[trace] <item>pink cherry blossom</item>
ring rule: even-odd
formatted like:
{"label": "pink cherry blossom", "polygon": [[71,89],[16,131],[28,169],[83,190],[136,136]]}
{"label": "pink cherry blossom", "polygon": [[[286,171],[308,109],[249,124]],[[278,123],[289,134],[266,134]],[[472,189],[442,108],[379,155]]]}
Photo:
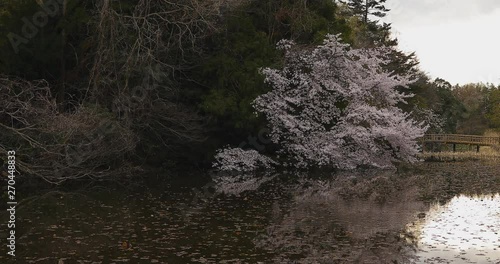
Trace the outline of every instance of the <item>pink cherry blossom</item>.
{"label": "pink cherry blossom", "polygon": [[[266,116],[271,128],[271,140],[283,148],[279,154],[286,157],[295,167],[328,166],[344,169],[353,169],[362,165],[381,167],[391,167],[393,161],[399,160],[413,162],[418,151],[417,139],[423,135],[427,128],[424,124],[416,122],[410,118],[410,113],[404,112],[397,106],[413,95],[403,92],[412,81],[407,76],[400,76],[384,70],[385,58],[388,52],[385,48],[363,49],[351,49],[348,44],[341,43],[338,35],[327,35],[323,44],[311,49],[292,49],[293,42],[282,41],[278,44],[286,53],[283,69],[262,68],[266,83],[272,87],[271,91],[258,97],[254,102],[255,109]],[[220,152],[217,157],[220,168],[234,168],[234,165],[224,164],[220,162],[225,160],[235,164],[238,152],[234,148],[229,152]],[[257,152],[242,153],[238,156],[249,160],[244,163],[247,167],[254,167],[259,161],[266,162]]]}

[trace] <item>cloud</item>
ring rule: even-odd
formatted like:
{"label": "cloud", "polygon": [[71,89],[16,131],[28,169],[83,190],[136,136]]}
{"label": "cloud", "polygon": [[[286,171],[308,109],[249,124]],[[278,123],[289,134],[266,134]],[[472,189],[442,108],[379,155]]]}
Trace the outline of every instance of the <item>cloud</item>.
{"label": "cloud", "polygon": [[407,51],[415,51],[421,62],[421,69],[434,77],[441,77],[453,83],[486,82],[500,84],[500,68],[497,64],[500,60],[500,38],[497,33],[500,22],[500,0],[478,0],[474,1],[458,0],[424,0],[420,1],[400,0],[392,0],[394,14],[388,16],[388,22],[392,22],[394,35],[400,40],[400,47]]}
{"label": "cloud", "polygon": [[475,16],[487,15],[495,11],[500,8],[500,1],[496,0],[421,0],[417,1],[413,0],[389,0],[386,5],[392,10],[384,21],[400,24],[427,24],[440,23],[474,18]]}

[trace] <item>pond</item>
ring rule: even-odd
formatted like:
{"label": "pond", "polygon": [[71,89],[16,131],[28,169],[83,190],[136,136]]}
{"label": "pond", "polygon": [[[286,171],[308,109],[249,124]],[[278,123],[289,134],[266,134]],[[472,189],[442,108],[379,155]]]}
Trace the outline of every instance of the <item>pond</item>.
{"label": "pond", "polygon": [[[500,263],[500,165],[481,163],[424,163],[415,167],[401,167],[397,170],[375,171],[303,173],[291,172],[227,175],[221,175],[198,172],[173,175],[156,174],[136,180],[134,184],[128,183],[94,183],[76,190],[60,189],[46,191],[31,197],[27,197],[18,205],[16,226],[17,244],[15,261],[4,250],[0,258],[1,263],[264,263]],[[2,221],[7,221],[7,215],[2,211]],[[2,230],[2,238],[8,235]]]}

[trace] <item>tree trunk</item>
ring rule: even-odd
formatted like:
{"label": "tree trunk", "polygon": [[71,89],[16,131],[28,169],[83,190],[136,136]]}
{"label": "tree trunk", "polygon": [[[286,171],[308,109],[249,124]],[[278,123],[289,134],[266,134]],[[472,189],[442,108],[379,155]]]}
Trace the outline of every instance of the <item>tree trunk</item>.
{"label": "tree trunk", "polygon": [[[63,24],[63,27],[61,35],[62,40],[61,53],[61,59],[60,63],[61,67],[60,69],[61,73],[60,80],[61,80],[58,92],[57,93],[57,97],[56,99],[59,109],[62,110],[64,109],[65,87],[66,72],[65,57],[66,35],[66,31]],[[64,20],[66,16],[67,6],[67,0],[63,1],[62,15],[62,19]]]}

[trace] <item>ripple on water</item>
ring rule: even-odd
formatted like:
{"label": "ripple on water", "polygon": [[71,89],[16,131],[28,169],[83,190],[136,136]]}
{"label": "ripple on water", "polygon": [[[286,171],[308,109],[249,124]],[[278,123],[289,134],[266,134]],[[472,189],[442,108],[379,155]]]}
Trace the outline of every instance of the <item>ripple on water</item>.
{"label": "ripple on water", "polygon": [[500,194],[492,195],[470,196],[460,195],[455,197],[444,205],[437,204],[432,206],[426,218],[409,229],[419,234],[419,250],[417,254],[418,263],[499,263],[500,257]]}

